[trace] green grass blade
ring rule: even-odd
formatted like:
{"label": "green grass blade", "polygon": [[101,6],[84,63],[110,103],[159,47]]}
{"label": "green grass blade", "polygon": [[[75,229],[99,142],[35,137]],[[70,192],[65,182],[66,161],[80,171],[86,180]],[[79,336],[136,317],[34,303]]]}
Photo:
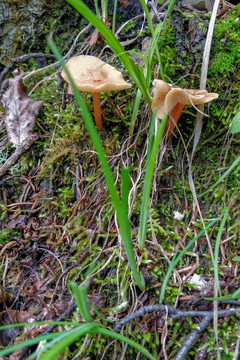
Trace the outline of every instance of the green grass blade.
{"label": "green grass blade", "polygon": [[237,166],[240,161],[240,155],[233,163],[230,167],[221,177],[217,182],[206,191],[203,193],[197,196],[200,197],[201,197],[206,194],[212,190],[223,180],[228,176],[233,169]]}
{"label": "green grass blade", "polygon": [[124,50],[120,43],[114,35],[103,22],[96,17],[92,12],[84,3],[82,0],[67,0],[72,6],[76,8],[76,10],[84,16],[94,27],[98,29],[98,30],[106,40],[109,45],[118,55],[120,59],[128,71],[133,80],[139,89],[141,90],[144,97],[149,106],[151,105],[151,98],[148,92],[147,85],[143,80],[135,64],[128,54]]}
{"label": "green grass blade", "polygon": [[107,337],[111,337],[116,339],[120,341],[122,341],[126,343],[140,352],[144,355],[149,359],[152,360],[156,360],[146,349],[134,341],[120,334],[114,332],[110,330],[103,328],[99,328],[95,330],[94,328],[93,332],[97,331],[96,332],[96,333],[101,334]]}
{"label": "green grass blade", "polygon": [[151,124],[149,135],[148,149],[147,154],[147,161],[146,161],[148,164],[148,160],[149,161],[152,150],[154,139],[155,123],[157,110],[155,109],[153,113]]}
{"label": "green grass blade", "polygon": [[141,5],[145,13],[149,27],[150,31],[153,37],[154,32],[154,28],[152,20],[147,6],[145,0],[140,0]]}
{"label": "green grass blade", "polygon": [[94,0],[94,4],[97,17],[100,18],[99,6],[98,5],[98,0]]}
{"label": "green grass blade", "polygon": [[78,322],[66,321],[41,321],[43,322],[39,321],[41,322],[36,322],[28,323],[30,322],[21,323],[11,324],[0,326],[0,331],[11,328],[18,327],[28,326],[30,327],[34,325],[68,325],[76,326],[80,324]]}
{"label": "green grass blade", "polygon": [[65,332],[47,334],[42,336],[39,336],[35,338],[27,340],[21,343],[19,343],[8,348],[6,348],[2,350],[0,350],[0,356],[4,356],[9,354],[18,349],[25,347],[31,346],[36,344],[44,340],[50,340],[56,338],[62,334],[66,334],[67,332],[68,331],[63,331]]}
{"label": "green grass blade", "polygon": [[90,322],[92,321],[92,317],[90,311],[88,301],[88,286],[83,286],[79,287],[76,283],[72,282],[71,283],[71,288],[73,292],[76,303],[79,311],[84,321]]}
{"label": "green grass blade", "polygon": [[124,211],[123,207],[120,214],[120,211],[119,214],[118,219],[120,232],[122,241],[123,241],[124,246],[127,257],[133,276],[139,288],[143,291],[145,288],[145,283],[142,275],[138,270],[135,257],[134,254],[133,242],[132,241],[130,224],[128,216],[128,213]]}
{"label": "green grass blade", "polygon": [[108,13],[108,0],[101,0],[102,16],[102,17],[106,22],[108,15],[107,17]]}
{"label": "green grass blade", "polygon": [[230,209],[226,208],[224,210],[224,214],[219,228],[216,240],[214,252],[214,279],[218,289],[219,295],[221,295],[220,285],[219,281],[218,270],[218,259],[220,243],[222,236],[223,230],[228,216],[229,210]]}
{"label": "green grass blade", "polygon": [[139,109],[142,96],[142,92],[138,89],[135,100],[132,112],[130,125],[129,132],[130,136],[134,135],[133,134],[134,129],[137,116]]}
{"label": "green grass blade", "polygon": [[[140,0],[140,2],[142,6],[146,16],[149,27],[151,34],[152,38],[151,45],[153,44],[153,41],[155,33],[154,27],[149,11],[147,6],[145,0]],[[147,61],[147,65],[146,80],[148,85],[150,85],[151,79],[151,67],[152,57],[147,59],[151,61]],[[154,47],[153,52],[156,50],[158,61],[160,64],[160,56],[158,48],[156,46],[156,42],[153,47]]]}
{"label": "green grass blade", "polygon": [[114,9],[113,13],[112,28],[112,33],[115,34],[116,26],[116,22],[117,8],[118,0],[114,0]]}
{"label": "green grass blade", "polygon": [[[155,31],[152,37],[149,50],[147,56],[147,65],[146,80],[149,85],[150,85],[151,79],[151,69],[153,57],[157,44],[158,38],[159,40],[160,33],[162,29],[163,25],[163,23],[159,23],[156,27]],[[163,78],[163,73],[161,63],[160,53],[158,57],[158,62],[160,66],[161,78]],[[156,50],[158,51],[158,49]],[[158,52],[156,53],[158,54]]]}
{"label": "green grass blade", "polygon": [[233,260],[231,261],[235,261],[240,262],[240,256],[237,256],[231,259]]}
{"label": "green grass blade", "polygon": [[[150,51],[148,53],[148,63],[150,67],[152,63],[152,60],[157,44],[163,28],[167,20],[167,19],[171,13],[176,0],[171,0],[163,22],[158,24],[152,35],[152,39],[150,47]],[[160,62],[160,58],[158,58],[159,64]],[[160,75],[163,77],[163,74]],[[142,1],[144,0],[140,0]]]}
{"label": "green grass blade", "polygon": [[[141,249],[144,247],[147,228],[147,224],[149,208],[149,203],[150,195],[152,187],[152,181],[155,167],[156,159],[158,151],[162,137],[168,118],[168,114],[166,114],[164,118],[160,123],[158,127],[156,137],[152,140],[150,134],[150,139],[149,148],[147,156],[147,164],[145,177],[144,182],[142,200],[141,206],[140,217],[138,236],[138,240],[139,248]],[[151,129],[153,129],[153,125],[155,121],[155,116],[153,116]]]}
{"label": "green grass blade", "polygon": [[[130,136],[132,136],[134,130],[135,124],[135,123],[139,109],[142,97],[142,93],[140,89],[138,89],[134,104],[132,112],[130,125],[129,132]],[[140,73],[145,82],[147,83],[146,81],[146,77],[147,71],[145,68],[144,71],[140,68]],[[147,60],[146,62],[146,67],[147,65]]]}
{"label": "green grass blade", "polygon": [[[67,347],[74,343],[77,339],[91,332],[94,328],[99,327],[99,324],[95,322],[91,322],[84,324],[80,325],[76,328],[68,331],[57,338],[53,340],[44,347],[42,348],[40,352],[36,353],[38,356],[41,352],[41,355],[37,358],[40,360],[55,360],[60,353]],[[48,349],[50,349],[46,352],[44,351]]]}
{"label": "green grass blade", "polygon": [[240,112],[238,112],[234,117],[232,121],[231,128],[231,133],[236,134],[234,133],[239,133],[240,131]]}
{"label": "green grass blade", "polygon": [[129,169],[127,168],[123,168],[122,171],[122,190],[121,194],[122,198],[122,203],[123,209],[126,214],[128,214],[128,199],[130,188],[130,184]]}
{"label": "green grass blade", "polygon": [[[126,337],[107,329],[103,328],[96,322],[92,322],[87,324],[81,325],[79,327],[69,331],[67,333],[60,336],[49,343],[39,352],[36,353],[36,355],[40,355],[39,360],[55,360],[58,354],[59,354],[67,347],[74,343],[78,338],[87,334],[100,334],[104,336],[113,338],[126,343],[134,348],[139,351],[149,359],[152,360],[156,360],[145,348],[138,344],[134,341]],[[50,347],[52,347],[46,352],[44,351]]]}
{"label": "green grass blade", "polygon": [[216,298],[203,298],[206,300],[215,301],[215,300],[219,301],[232,300],[236,300],[240,299],[240,289],[236,290],[233,294],[230,294],[225,296],[221,296]]}
{"label": "green grass blade", "polygon": [[122,240],[129,263],[135,280],[137,285],[143,290],[145,285],[138,271],[136,261],[134,255],[133,247],[130,228],[130,224],[128,218],[128,214],[125,214],[122,207],[122,203],[119,198],[114,182],[113,174],[112,173],[102,145],[96,129],[92,119],[88,111],[87,107],[75,85],[71,78],[63,60],[62,59],[61,55],[52,40],[49,39],[48,41],[51,48],[53,52],[60,64],[64,69],[68,77],[79,107],[81,109],[84,120],[88,131],[94,144],[101,167],[104,174],[107,185],[113,204],[115,210],[117,214],[117,218],[119,223],[119,227]]}
{"label": "green grass blade", "polygon": [[203,229],[198,233],[198,235],[193,238],[188,244],[180,253],[171,263],[169,267],[166,275],[163,282],[160,295],[160,304],[163,302],[166,288],[170,277],[173,270],[184,255],[190,248],[194,243],[199,238],[210,228],[218,221],[221,219],[219,218],[217,218],[212,221]]}

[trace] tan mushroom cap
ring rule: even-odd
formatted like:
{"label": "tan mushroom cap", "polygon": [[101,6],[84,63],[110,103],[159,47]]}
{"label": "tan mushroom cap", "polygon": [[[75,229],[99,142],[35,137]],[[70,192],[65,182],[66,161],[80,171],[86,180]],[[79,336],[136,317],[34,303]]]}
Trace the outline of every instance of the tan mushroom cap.
{"label": "tan mushroom cap", "polygon": [[169,114],[172,110],[178,103],[186,105],[197,105],[207,103],[213,100],[218,98],[218,93],[209,93],[205,90],[193,90],[183,89],[179,87],[170,85],[162,80],[154,80],[153,84],[155,87],[155,91],[154,96],[152,102],[152,109],[157,108],[157,117],[163,120],[165,114]]}
{"label": "tan mushroom cap", "polygon": [[[126,89],[131,87],[132,85],[126,82],[123,78],[122,74],[113,67],[112,66],[93,56],[85,55],[79,55],[71,58],[66,64],[66,66],[75,84],[80,91],[85,92],[99,93],[102,92],[120,90]],[[68,78],[64,70],[63,70],[61,74],[65,81],[69,82]]]}

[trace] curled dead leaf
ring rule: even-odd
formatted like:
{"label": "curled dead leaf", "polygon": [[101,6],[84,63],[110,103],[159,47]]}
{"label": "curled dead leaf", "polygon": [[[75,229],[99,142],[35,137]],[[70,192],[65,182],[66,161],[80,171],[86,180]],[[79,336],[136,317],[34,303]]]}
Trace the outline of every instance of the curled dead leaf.
{"label": "curled dead leaf", "polygon": [[8,136],[9,141],[13,143],[15,147],[20,147],[28,143],[34,136],[33,131],[37,116],[38,116],[40,108],[42,107],[42,102],[32,100],[26,93],[26,88],[23,83],[24,72],[20,69],[15,72],[15,77],[9,80],[9,85],[7,89],[2,96],[2,101],[5,111],[5,124]]}

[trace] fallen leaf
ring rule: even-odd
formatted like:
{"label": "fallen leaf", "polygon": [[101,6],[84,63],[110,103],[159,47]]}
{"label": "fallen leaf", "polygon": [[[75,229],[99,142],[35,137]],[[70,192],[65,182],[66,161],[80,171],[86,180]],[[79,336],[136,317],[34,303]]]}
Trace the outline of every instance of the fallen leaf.
{"label": "fallen leaf", "polygon": [[91,35],[89,42],[90,47],[91,46],[95,45],[98,39],[99,33],[99,32],[96,28]]}
{"label": "fallen leaf", "polygon": [[119,1],[124,5],[122,6],[127,7],[130,3],[126,1],[122,0]]}
{"label": "fallen leaf", "polygon": [[26,216],[24,215],[18,215],[15,219],[12,215],[10,216],[9,217],[11,221],[10,221],[6,224],[6,228],[11,230],[15,228],[19,224],[23,226],[25,225]]}
{"label": "fallen leaf", "polygon": [[32,100],[26,93],[26,88],[23,83],[23,78],[24,72],[20,69],[15,71],[15,77],[9,80],[9,87],[5,92],[2,97],[2,101],[5,111],[5,124],[8,136],[9,141],[13,143],[15,147],[21,147],[26,144],[34,137],[33,132],[34,127],[39,111],[42,106],[42,102]]}

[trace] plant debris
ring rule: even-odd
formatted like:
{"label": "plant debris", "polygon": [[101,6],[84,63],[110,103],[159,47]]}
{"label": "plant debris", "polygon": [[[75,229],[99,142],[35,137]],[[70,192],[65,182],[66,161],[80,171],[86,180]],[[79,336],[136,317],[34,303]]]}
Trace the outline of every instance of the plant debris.
{"label": "plant debris", "polygon": [[2,96],[2,102],[4,106],[5,110],[5,124],[8,136],[9,141],[11,141],[15,147],[21,147],[28,143],[33,137],[36,138],[33,133],[34,126],[41,107],[43,106],[42,101],[35,101],[31,99],[26,93],[26,88],[23,83],[23,78],[24,74],[23,70],[20,69],[15,71],[15,76],[13,79],[9,79],[9,85],[7,89]]}

